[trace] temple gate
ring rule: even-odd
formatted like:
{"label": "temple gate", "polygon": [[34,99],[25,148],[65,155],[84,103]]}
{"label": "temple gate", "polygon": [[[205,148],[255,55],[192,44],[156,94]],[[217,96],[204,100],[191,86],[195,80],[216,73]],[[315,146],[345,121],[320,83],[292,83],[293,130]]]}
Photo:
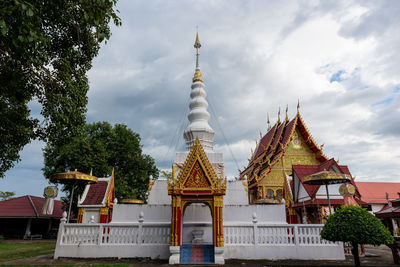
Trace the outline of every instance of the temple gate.
{"label": "temple gate", "polygon": [[170,257],[170,263],[180,263],[182,258],[181,254],[182,236],[182,225],[183,217],[186,207],[192,203],[203,203],[210,207],[213,224],[213,243],[215,254],[215,261],[217,264],[219,255],[223,258],[220,252],[224,250],[214,248],[223,248],[224,244],[223,227],[223,198],[226,188],[226,178],[217,176],[203,149],[198,138],[196,138],[195,142],[190,151],[178,175],[176,174],[177,168],[173,168],[172,178],[168,180],[168,194],[172,196],[171,227],[171,234],[170,243],[173,262]]}

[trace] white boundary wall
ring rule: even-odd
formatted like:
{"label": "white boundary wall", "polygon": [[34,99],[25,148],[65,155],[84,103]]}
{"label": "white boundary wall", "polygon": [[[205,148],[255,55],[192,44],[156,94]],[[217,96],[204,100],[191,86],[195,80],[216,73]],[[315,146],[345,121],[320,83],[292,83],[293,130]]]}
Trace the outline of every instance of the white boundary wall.
{"label": "white boundary wall", "polygon": [[[138,222],[133,223],[103,224],[66,224],[64,217],[60,225],[54,258],[64,257],[85,258],[100,258],[109,257],[124,258],[147,257],[154,259],[168,259],[170,255],[169,246],[170,223],[144,222],[143,214],[140,214]],[[224,258],[231,259],[344,259],[344,252],[342,243],[334,243],[321,239],[320,234],[323,225],[304,225],[274,224],[258,223],[254,215],[251,223],[235,222],[224,224],[224,235],[225,239]]]}

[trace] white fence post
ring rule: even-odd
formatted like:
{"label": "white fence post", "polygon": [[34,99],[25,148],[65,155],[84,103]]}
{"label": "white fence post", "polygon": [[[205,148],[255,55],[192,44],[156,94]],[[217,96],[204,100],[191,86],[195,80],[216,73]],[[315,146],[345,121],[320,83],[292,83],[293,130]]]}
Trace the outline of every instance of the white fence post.
{"label": "white fence post", "polygon": [[294,238],[294,242],[297,247],[299,243],[298,227],[298,225],[294,224],[293,232]]}
{"label": "white fence post", "polygon": [[257,245],[258,243],[258,233],[257,218],[257,214],[254,212],[252,215],[253,229],[254,245]]}
{"label": "white fence post", "polygon": [[142,244],[143,242],[143,230],[144,214],[142,210],[139,214],[138,223],[139,221],[138,230],[138,241],[137,239],[138,244]]}
{"label": "white fence post", "polygon": [[57,240],[56,247],[54,255],[54,259],[58,259],[58,252],[57,247],[59,250],[59,248],[63,242],[64,228],[64,226],[66,222],[67,213],[64,211],[60,220],[60,222],[57,236]]}
{"label": "white fence post", "polygon": [[100,245],[101,245],[102,241],[103,233],[103,229],[104,229],[102,224],[99,224],[99,228],[98,237],[97,244]]}

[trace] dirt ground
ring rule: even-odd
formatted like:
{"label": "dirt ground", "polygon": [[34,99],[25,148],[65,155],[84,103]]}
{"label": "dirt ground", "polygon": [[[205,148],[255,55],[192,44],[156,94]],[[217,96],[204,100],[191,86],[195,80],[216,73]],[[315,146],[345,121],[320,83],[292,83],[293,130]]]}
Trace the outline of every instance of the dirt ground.
{"label": "dirt ground", "polygon": [[[146,266],[150,267],[155,266],[168,266],[168,262],[165,260],[131,259],[80,259],[62,258],[57,260],[53,259],[53,255],[49,254],[35,257],[3,263],[3,265],[9,266],[12,265],[46,265],[57,266],[68,265],[89,266],[95,264],[128,264],[132,266]],[[266,260],[226,260],[225,266],[238,266],[242,267],[269,266],[353,266],[353,260],[352,256],[346,256],[346,259],[342,261],[311,261],[289,260],[270,261]],[[385,246],[374,247],[372,246],[366,246],[366,253],[375,254],[375,257],[361,257],[361,266],[399,266],[393,264],[392,254],[389,248]],[[183,266],[211,266],[209,265],[180,265]]]}

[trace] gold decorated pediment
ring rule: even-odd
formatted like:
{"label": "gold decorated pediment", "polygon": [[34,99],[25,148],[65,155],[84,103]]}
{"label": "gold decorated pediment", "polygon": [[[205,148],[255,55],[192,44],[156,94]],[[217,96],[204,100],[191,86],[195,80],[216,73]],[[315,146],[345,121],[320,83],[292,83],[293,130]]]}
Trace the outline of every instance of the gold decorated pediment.
{"label": "gold decorated pediment", "polygon": [[169,194],[215,194],[224,195],[226,187],[226,178],[222,177],[218,177],[212,165],[209,161],[205,152],[197,137],[177,177],[174,176],[175,171],[173,171],[172,179],[168,181],[168,190]]}
{"label": "gold decorated pediment", "polygon": [[196,161],[189,175],[184,183],[184,187],[187,188],[210,188],[211,186],[210,182],[206,176],[199,162],[200,161]]}

